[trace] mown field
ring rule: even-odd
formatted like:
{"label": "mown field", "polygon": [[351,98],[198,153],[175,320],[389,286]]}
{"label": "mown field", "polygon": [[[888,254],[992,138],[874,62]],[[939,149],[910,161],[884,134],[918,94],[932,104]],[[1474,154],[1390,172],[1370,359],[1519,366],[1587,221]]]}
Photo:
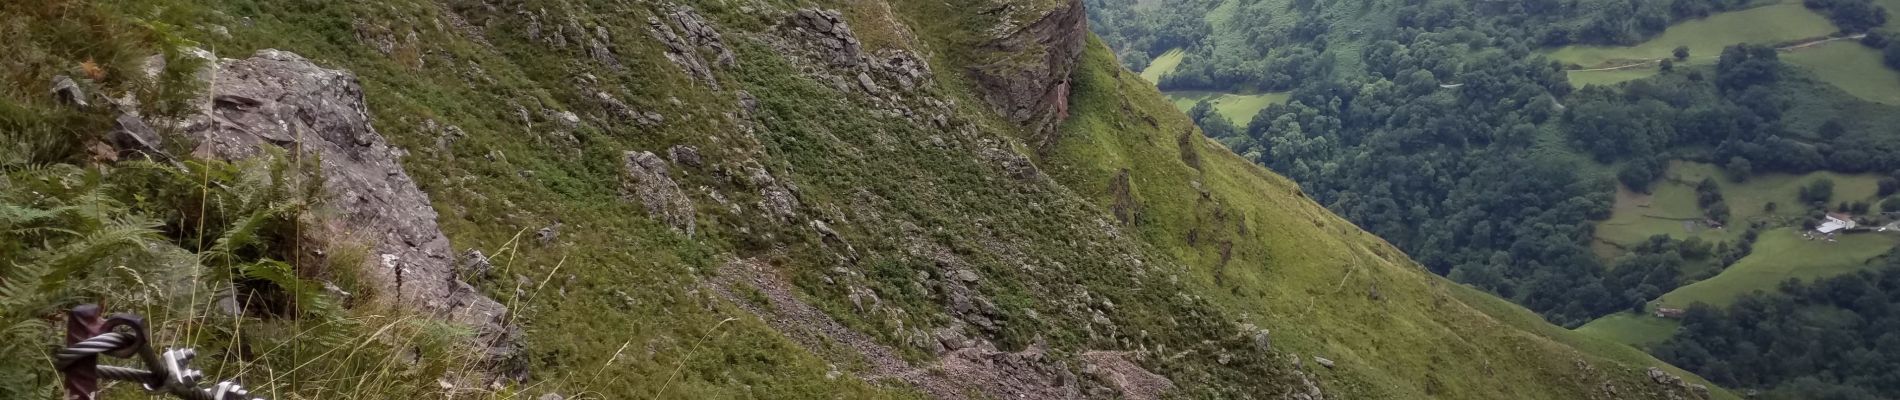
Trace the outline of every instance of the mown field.
{"label": "mown field", "polygon": [[[1744,182],[1735,182],[1714,165],[1692,162],[1672,161],[1664,178],[1652,185],[1652,194],[1646,195],[1619,188],[1610,218],[1597,225],[1596,236],[1598,241],[1619,245],[1630,245],[1659,234],[1681,239],[1696,237],[1711,241],[1731,241],[1739,238],[1743,231],[1741,227],[1749,221],[1765,221],[1773,225],[1787,224],[1808,214],[1808,208],[1803,206],[1798,199],[1798,189],[1822,178],[1834,180],[1833,204],[1843,201],[1874,201],[1879,176],[1875,174],[1845,174],[1830,172],[1818,172],[1800,175],[1776,173],[1753,176]],[[1696,203],[1695,185],[1705,178],[1714,178],[1731,210],[1731,229],[1707,229],[1699,225],[1685,225],[1684,220],[1700,220],[1703,212]],[[1765,210],[1769,203],[1776,204],[1774,213]]]}
{"label": "mown field", "polygon": [[1724,47],[1738,43],[1771,44],[1824,36],[1836,32],[1837,28],[1823,17],[1807,9],[1797,2],[1787,2],[1737,11],[1721,13],[1703,19],[1686,21],[1672,26],[1653,39],[1633,46],[1605,46],[1587,45],[1567,46],[1551,51],[1548,55],[1558,61],[1587,68],[1606,66],[1628,60],[1650,60],[1670,57],[1677,46],[1688,46],[1693,61],[1713,61]]}
{"label": "mown field", "polygon": [[[1825,36],[1837,31],[1836,27],[1823,17],[1805,8],[1797,1],[1717,14],[1703,19],[1686,21],[1672,26],[1653,39],[1633,46],[1609,46],[1583,45],[1567,46],[1549,51],[1546,55],[1557,61],[1584,69],[1612,67],[1672,57],[1673,50],[1681,45],[1689,48],[1691,56],[1683,65],[1713,64],[1724,47],[1740,43],[1775,44]],[[1652,63],[1642,66],[1611,70],[1572,71],[1568,74],[1573,84],[1579,86],[1594,84],[1608,85],[1651,76],[1659,72],[1659,65]]]}
{"label": "mown field", "polygon": [[1646,314],[1638,314],[1623,312],[1602,317],[1573,330],[1578,333],[1642,348],[1667,340],[1681,326],[1678,320],[1661,318]]}
{"label": "mown field", "polygon": [[[1247,94],[1212,91],[1165,91],[1165,95],[1176,107],[1185,112],[1203,100],[1212,101],[1217,112],[1238,126],[1244,126],[1249,123],[1254,115],[1269,105],[1283,103],[1290,97],[1290,93],[1277,93],[1273,92],[1253,94]],[[1140,73],[1141,77],[1151,83],[1155,83],[1178,68],[1187,54],[1183,49],[1173,49],[1157,57]]]}
{"label": "mown field", "polygon": [[1205,91],[1171,91],[1165,93],[1171,102],[1182,111],[1187,111],[1204,99],[1212,102],[1217,113],[1226,118],[1237,126],[1246,126],[1259,111],[1273,104],[1285,103],[1290,97],[1290,93],[1274,92],[1255,94],[1241,94]]}
{"label": "mown field", "polygon": [[[1785,62],[1806,68],[1821,79],[1856,97],[1872,102],[1890,105],[1900,105],[1900,73],[1884,65],[1879,51],[1851,41],[1837,41],[1782,54],[1782,58]],[[1888,0],[1889,3],[1900,3],[1900,0]]]}
{"label": "mown field", "polygon": [[1660,306],[1681,308],[1697,302],[1715,305],[1727,305],[1740,295],[1755,291],[1773,291],[1779,283],[1793,277],[1807,281],[1856,271],[1872,267],[1869,261],[1883,254],[1895,245],[1897,237],[1889,233],[1860,233],[1841,236],[1838,242],[1805,239],[1796,227],[1771,229],[1763,232],[1755,243],[1753,252],[1714,278],[1687,285],[1663,295],[1657,302]]}
{"label": "mown field", "polygon": [[1171,73],[1178,67],[1185,57],[1186,53],[1181,49],[1173,49],[1153,59],[1150,63],[1140,74],[1145,80],[1151,83],[1159,83],[1161,78]]}
{"label": "mown field", "polygon": [[1653,76],[1661,71],[1655,63],[1641,66],[1611,70],[1572,70],[1566,72],[1571,83],[1578,87],[1593,85],[1610,85]]}
{"label": "mown field", "polygon": [[1886,9],[1889,13],[1890,17],[1884,26],[1888,30],[1896,29],[1900,29],[1900,18],[1895,18],[1900,16],[1900,7],[1900,0],[1874,0],[1874,3]]}

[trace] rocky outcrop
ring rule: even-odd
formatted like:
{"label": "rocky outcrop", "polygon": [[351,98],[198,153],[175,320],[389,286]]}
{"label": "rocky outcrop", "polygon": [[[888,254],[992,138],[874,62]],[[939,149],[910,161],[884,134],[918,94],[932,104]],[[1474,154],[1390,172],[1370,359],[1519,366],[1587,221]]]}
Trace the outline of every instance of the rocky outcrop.
{"label": "rocky outcrop", "polygon": [[932,72],[927,64],[916,54],[906,49],[885,49],[874,52],[865,52],[856,34],[839,11],[827,9],[801,9],[789,14],[779,28],[785,41],[777,43],[785,53],[797,56],[831,72],[820,75],[875,97],[896,100],[906,98],[908,94],[930,83]]}
{"label": "rocky outcrop", "polygon": [[626,178],[623,189],[625,196],[641,203],[652,217],[689,236],[694,235],[696,223],[693,204],[681,188],[672,178],[666,161],[652,152],[626,152],[625,157]]}
{"label": "rocky outcrop", "polygon": [[1057,125],[1067,118],[1070,80],[1084,46],[1088,28],[1083,6],[1079,0],[1069,0],[1065,5],[1048,12],[1033,22],[994,38],[980,49],[987,61],[973,68],[972,74],[991,105],[1010,120],[1029,128],[1038,135],[1038,148],[1045,149],[1053,140],[1052,135]]}
{"label": "rocky outcrop", "polygon": [[1108,383],[1125,399],[1138,400],[1160,399],[1166,393],[1174,388],[1173,382],[1165,377],[1142,368],[1127,358],[1131,356],[1130,352],[1094,351],[1082,354],[1082,359],[1086,362],[1085,371]]}
{"label": "rocky outcrop", "polygon": [[[716,90],[721,87],[712,71],[714,67],[724,67],[733,65],[735,61],[733,53],[724,45],[722,37],[710,22],[693,9],[685,6],[675,6],[673,10],[659,17],[649,18],[649,34],[666,46],[665,56],[695,79]],[[712,60],[706,59],[709,54]]]}
{"label": "rocky outcrop", "polygon": [[116,148],[127,151],[156,154],[163,152],[162,139],[155,130],[145,123],[143,119],[134,114],[122,112],[114,121],[114,129],[106,136]]}
{"label": "rocky outcrop", "polygon": [[1705,399],[1710,397],[1709,389],[1705,385],[1689,383],[1680,377],[1666,372],[1656,367],[1649,367],[1646,371],[1647,376],[1650,380],[1666,389],[1670,398],[1681,398],[1674,392],[1677,390],[1686,391],[1694,398]]}
{"label": "rocky outcrop", "polygon": [[518,330],[505,323],[507,311],[501,304],[482,295],[458,278],[448,239],[440,232],[428,195],[417,188],[398,161],[404,151],[391,147],[372,126],[360,83],[350,72],[322,68],[293,53],[264,49],[246,60],[219,59],[200,74],[211,81],[196,113],[177,122],[186,139],[197,144],[194,156],[239,161],[268,155],[267,149],[283,149],[304,161],[320,162],[324,215],[314,219],[317,229],[305,229],[303,240],[320,248],[351,242],[367,244],[373,253],[361,272],[379,302],[438,316],[471,328],[492,361],[506,360],[515,352]]}
{"label": "rocky outcrop", "polygon": [[[1046,399],[1105,398],[1110,396],[1091,395],[1092,392],[1104,394],[1109,389],[1100,387],[1094,382],[1081,379],[1074,371],[1057,361],[1046,344],[1036,343],[1023,350],[1015,352],[1004,351],[987,342],[979,342],[976,346],[953,351],[942,355],[937,369],[954,381],[978,388],[990,398],[1016,399]],[[1131,372],[1140,369],[1130,364],[1116,367],[1134,367],[1127,377],[1145,382],[1152,382],[1157,376]],[[1150,390],[1144,389],[1131,389],[1130,393],[1142,393]],[[1131,388],[1137,387],[1142,384],[1130,384]]]}
{"label": "rocky outcrop", "polygon": [[55,76],[53,80],[51,93],[56,100],[63,104],[79,107],[86,107],[90,105],[85,93],[73,79],[65,75]]}
{"label": "rocky outcrop", "polygon": [[799,204],[796,194],[796,187],[790,181],[783,181],[774,176],[762,165],[753,162],[743,166],[747,181],[754,187],[758,189],[759,200],[757,207],[767,213],[765,216],[781,223],[792,221],[797,215]]}
{"label": "rocky outcrop", "polygon": [[855,66],[861,62],[862,54],[861,44],[843,18],[841,13],[835,10],[802,9],[795,12],[788,18],[789,36],[795,39],[813,44],[820,57],[831,64],[839,66]]}

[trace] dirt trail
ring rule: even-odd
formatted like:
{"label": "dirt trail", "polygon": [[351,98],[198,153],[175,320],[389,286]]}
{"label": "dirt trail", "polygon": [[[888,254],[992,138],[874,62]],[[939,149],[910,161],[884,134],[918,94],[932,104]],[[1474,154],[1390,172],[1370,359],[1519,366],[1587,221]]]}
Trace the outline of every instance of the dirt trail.
{"label": "dirt trail", "polygon": [[[1858,40],[1864,38],[1866,34],[1860,34],[1838,37],[1831,37],[1808,40],[1776,48],[1780,52],[1790,52],[1841,40]],[[1657,58],[1631,63],[1606,67],[1566,70],[1570,72],[1585,72],[1610,71],[1637,68],[1658,64],[1667,58]],[[1719,56],[1693,57],[1691,60],[1700,59],[1719,58]]]}

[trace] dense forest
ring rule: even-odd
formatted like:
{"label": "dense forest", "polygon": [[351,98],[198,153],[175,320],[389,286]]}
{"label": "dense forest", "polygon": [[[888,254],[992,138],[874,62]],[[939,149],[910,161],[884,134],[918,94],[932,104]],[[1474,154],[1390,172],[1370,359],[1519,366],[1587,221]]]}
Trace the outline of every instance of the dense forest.
{"label": "dense forest", "polygon": [[1659,357],[1728,387],[1777,387],[1766,398],[1809,399],[1886,399],[1900,397],[1900,372],[1892,367],[1900,364],[1900,257],[1888,254],[1883,268],[1806,283],[1796,280],[1785,282],[1774,292],[1749,294],[1724,308],[1699,303],[1686,309],[1678,335],[1651,350]]}

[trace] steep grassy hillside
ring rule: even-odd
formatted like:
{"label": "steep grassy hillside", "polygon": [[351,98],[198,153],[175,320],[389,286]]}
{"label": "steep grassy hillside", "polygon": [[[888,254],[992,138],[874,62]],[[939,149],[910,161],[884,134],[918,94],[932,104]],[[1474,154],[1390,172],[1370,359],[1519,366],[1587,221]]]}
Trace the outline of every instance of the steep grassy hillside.
{"label": "steep grassy hillside", "polygon": [[[456,256],[457,276],[509,309],[497,322],[521,331],[506,353],[468,339],[467,327],[405,324],[436,317],[348,277],[406,270],[385,256],[303,247],[298,226],[339,224],[307,180],[251,177],[282,186],[292,206],[265,217],[281,230],[262,241],[293,250],[244,251],[247,262],[282,267],[282,281],[335,289],[297,294],[335,300],[338,307],[291,313],[217,313],[214,300],[113,274],[116,258],[82,259],[115,285],[29,307],[8,305],[4,320],[23,341],[55,341],[46,316],[81,299],[139,306],[158,325],[161,344],[204,347],[213,376],[240,380],[273,398],[513,397],[560,393],[577,398],[1458,398],[1663,398],[1699,395],[1694,387],[1651,375],[1650,366],[1687,376],[1625,347],[1564,331],[1509,303],[1435,277],[1401,252],[1307,199],[1296,185],[1206,140],[1169,102],[1084,31],[1076,2],[904,1],[629,3],[610,1],[403,1],[348,3],[158,0],[0,5],[0,27],[25,39],[8,41],[0,131],[13,143],[41,143],[2,161],[9,236],[46,191],[66,192],[92,173],[129,185],[59,200],[155,220],[162,229],[138,233],[160,248],[194,242],[189,228],[236,211],[200,198],[247,169],[204,158],[170,118],[248,105],[203,84],[189,48],[203,48],[224,67],[274,48],[352,75],[335,83],[366,103],[367,118],[427,198]],[[186,166],[131,161],[160,151],[129,149],[119,161],[97,126],[126,115],[108,107],[74,108],[50,98],[52,75],[73,75],[95,102],[149,85],[173,90],[182,107],[141,109]],[[0,394],[47,397],[54,385],[46,361],[0,366]],[[177,272],[212,272],[193,285],[230,288],[253,272],[209,259],[179,263]],[[134,79],[151,53],[179,63],[163,80]],[[8,345],[5,354],[45,358],[38,350]],[[10,265],[0,273],[10,285],[26,272]],[[305,253],[329,254],[330,264],[307,263]],[[146,170],[169,179],[138,183]],[[285,120],[321,127],[298,113]],[[273,152],[302,156],[302,145]],[[300,340],[320,328],[325,340]]]}

